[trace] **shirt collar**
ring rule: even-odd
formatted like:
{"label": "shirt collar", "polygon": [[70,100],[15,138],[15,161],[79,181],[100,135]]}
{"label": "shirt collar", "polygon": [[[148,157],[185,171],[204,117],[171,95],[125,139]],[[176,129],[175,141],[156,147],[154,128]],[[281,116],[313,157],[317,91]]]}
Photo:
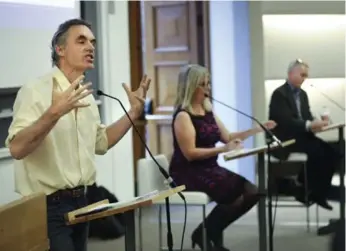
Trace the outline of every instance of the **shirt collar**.
{"label": "shirt collar", "polygon": [[290,88],[293,92],[295,94],[299,94],[301,90],[301,89],[294,86],[289,82],[287,82],[290,87]]}
{"label": "shirt collar", "polygon": [[63,72],[56,66],[54,66],[52,71],[53,81],[55,80],[60,88],[61,88],[61,91],[64,91],[69,88],[71,84]]}

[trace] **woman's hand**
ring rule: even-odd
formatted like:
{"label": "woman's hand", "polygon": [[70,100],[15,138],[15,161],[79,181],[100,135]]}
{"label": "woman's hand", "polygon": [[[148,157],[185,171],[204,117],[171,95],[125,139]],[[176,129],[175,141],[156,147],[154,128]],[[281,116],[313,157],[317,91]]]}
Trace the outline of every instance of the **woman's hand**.
{"label": "woman's hand", "polygon": [[239,139],[235,139],[228,142],[228,143],[224,145],[224,152],[227,152],[238,149],[242,149],[243,147],[242,141]]}
{"label": "woman's hand", "polygon": [[265,122],[264,125],[268,130],[272,130],[273,129],[277,126],[276,122],[272,120],[268,120],[270,121]]}
{"label": "woman's hand", "polygon": [[[274,129],[277,125],[275,121],[271,120],[268,121],[264,123],[263,122],[263,126],[267,129],[270,130]],[[257,128],[257,132],[263,132],[263,130],[260,126],[258,127]]]}

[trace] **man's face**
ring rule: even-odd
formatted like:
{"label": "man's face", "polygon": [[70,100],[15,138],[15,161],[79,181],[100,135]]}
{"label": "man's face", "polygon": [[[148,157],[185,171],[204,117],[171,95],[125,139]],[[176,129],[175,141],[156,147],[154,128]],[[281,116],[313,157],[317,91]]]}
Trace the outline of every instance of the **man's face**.
{"label": "man's face", "polygon": [[75,70],[84,72],[85,70],[94,68],[95,44],[96,40],[91,30],[87,26],[81,25],[72,26],[68,31],[66,39],[65,44],[62,48],[59,48],[59,55],[61,60],[64,60],[64,63]]}
{"label": "man's face", "polygon": [[303,65],[298,65],[297,67],[293,68],[289,74],[289,80],[291,84],[298,88],[300,88],[303,83],[308,76],[308,67],[307,67]]}

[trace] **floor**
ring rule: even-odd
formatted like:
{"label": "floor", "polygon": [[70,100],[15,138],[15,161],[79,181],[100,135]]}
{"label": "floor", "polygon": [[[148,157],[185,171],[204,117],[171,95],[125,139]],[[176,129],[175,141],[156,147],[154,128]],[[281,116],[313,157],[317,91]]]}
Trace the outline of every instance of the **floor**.
{"label": "floor", "polygon": [[[311,231],[307,233],[306,222],[306,209],[302,207],[277,207],[276,212],[274,242],[274,251],[297,251],[304,250],[324,251],[329,250],[329,236],[317,236],[316,231],[317,225],[316,220],[316,206],[310,206]],[[243,251],[258,250],[258,236],[257,209],[255,208],[240,219],[231,226],[227,228],[224,234],[224,245],[234,251]],[[153,208],[146,208],[143,213],[143,242],[142,251],[149,251],[159,250],[158,239],[157,209]],[[171,218],[174,246],[177,251],[180,247],[182,234],[184,215],[184,207],[171,206]],[[184,250],[191,250],[190,234],[196,226],[200,223],[202,212],[201,208],[195,207],[188,207],[187,224],[184,241]],[[89,251],[118,251],[125,250],[124,243],[124,239],[121,238],[116,240],[103,242],[95,240],[89,240]],[[333,203],[334,209],[332,212],[319,208],[319,224],[323,225],[327,224],[330,218],[337,218],[339,214],[339,203]],[[166,244],[166,226],[164,221],[163,226],[163,243]],[[300,205],[296,202],[286,202],[280,202],[280,205]],[[208,211],[215,205],[210,204]],[[137,239],[137,250],[140,250]]]}

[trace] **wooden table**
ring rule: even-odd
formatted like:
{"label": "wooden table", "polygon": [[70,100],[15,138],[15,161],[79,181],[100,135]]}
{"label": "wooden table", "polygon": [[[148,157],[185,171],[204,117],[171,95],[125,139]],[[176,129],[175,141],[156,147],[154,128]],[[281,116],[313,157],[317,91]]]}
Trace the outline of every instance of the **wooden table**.
{"label": "wooden table", "polygon": [[[79,223],[86,222],[93,220],[122,213],[124,213],[125,223],[126,223],[125,242],[125,251],[136,251],[136,243],[135,220],[134,211],[139,208],[153,205],[155,202],[163,200],[186,189],[184,185],[175,188],[160,191],[154,194],[141,196],[125,201],[121,201],[117,203],[110,204],[108,200],[104,200],[70,212],[65,215],[66,224],[71,225]],[[79,216],[87,213],[91,209],[103,205],[112,205],[112,207],[104,211],[93,213],[87,214],[89,215]]]}
{"label": "wooden table", "polygon": [[[233,151],[224,155],[224,160],[228,161],[245,157],[255,155],[257,155],[257,161],[258,183],[258,189],[261,194],[267,194],[265,180],[266,176],[265,165],[265,155],[267,152],[268,148],[267,144],[262,146],[257,147],[250,149],[244,149]],[[258,205],[258,211],[259,233],[259,251],[267,251],[267,246],[268,248],[267,242],[268,238],[267,233],[267,226],[266,203],[266,197],[261,195]],[[282,147],[286,147],[291,145],[295,143],[294,139],[282,142]],[[276,145],[271,146],[270,150],[274,150],[280,147],[277,143]]]}

